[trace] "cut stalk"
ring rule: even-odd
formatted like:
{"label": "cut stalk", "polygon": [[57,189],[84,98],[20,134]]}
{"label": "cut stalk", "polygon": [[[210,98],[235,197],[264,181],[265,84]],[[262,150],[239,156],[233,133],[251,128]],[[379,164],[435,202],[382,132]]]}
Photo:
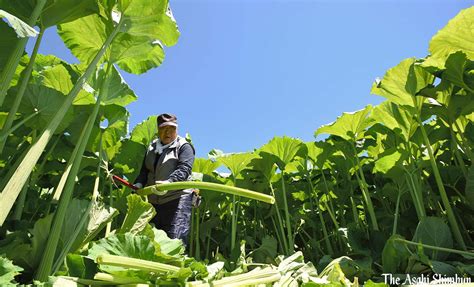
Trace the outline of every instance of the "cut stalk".
{"label": "cut stalk", "polygon": [[274,282],[279,280],[281,276],[279,271],[271,268],[267,268],[260,270],[253,270],[250,272],[242,274],[226,277],[212,282],[212,286],[216,287],[223,286],[240,286],[251,285],[264,284]]}
{"label": "cut stalk", "polygon": [[119,31],[122,24],[121,20],[108,37],[103,45],[87,68],[83,75],[79,78],[60,108],[43,132],[37,141],[32,145],[27,154],[6,185],[0,196],[0,226],[3,226],[7,216],[27,179],[31,173],[35,165],[39,159],[44,149],[58,127],[72,103],[74,99],[95,69],[108,47]]}
{"label": "cut stalk", "polygon": [[[22,55],[25,49],[27,43],[29,39],[28,37],[18,39],[13,51],[8,60],[0,76],[0,106],[2,106],[11,82],[13,78],[16,69],[20,61]],[[27,23],[30,26],[35,26],[36,23],[47,1],[45,0],[38,0],[34,9]]]}
{"label": "cut stalk", "polygon": [[207,182],[202,182],[185,181],[179,182],[165,183],[147,187],[137,191],[137,194],[142,195],[148,195],[154,193],[153,189],[156,189],[157,191],[189,189],[194,188],[220,192],[225,193],[236,195],[264,202],[271,204],[275,204],[275,200],[273,196],[271,196],[257,192],[241,188],[219,184]]}
{"label": "cut stalk", "polygon": [[0,133],[0,154],[2,154],[4,146],[12,125],[17,111],[27,87],[34,65],[38,51],[40,45],[44,34],[44,28],[41,28],[37,39],[29,62],[23,74],[23,77],[12,107],[11,107],[4,125]]}
{"label": "cut stalk", "polygon": [[94,275],[94,280],[105,281],[115,284],[132,284],[147,283],[147,281],[137,278],[132,278],[121,276],[105,273],[99,272]]}
{"label": "cut stalk", "polygon": [[147,271],[160,273],[177,272],[181,269],[180,268],[172,265],[166,264],[150,261],[139,259],[113,255],[104,254],[100,255],[96,258],[96,262],[101,265],[107,265],[120,267],[127,268],[132,268]]}
{"label": "cut stalk", "polygon": [[84,285],[89,286],[109,286],[111,285],[110,282],[100,281],[99,280],[85,279],[76,277],[66,276],[58,276],[58,278],[60,278],[78,283]]}

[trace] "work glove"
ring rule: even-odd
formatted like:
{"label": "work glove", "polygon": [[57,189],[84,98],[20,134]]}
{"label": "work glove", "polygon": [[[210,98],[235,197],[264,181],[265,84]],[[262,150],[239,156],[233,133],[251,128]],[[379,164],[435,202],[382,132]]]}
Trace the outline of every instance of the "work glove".
{"label": "work glove", "polygon": [[[169,190],[165,190],[161,191],[155,188],[155,186],[151,187],[151,189],[154,194],[161,195],[165,195],[168,191]],[[167,180],[163,180],[165,181],[155,181],[155,185],[157,185],[165,183],[171,183]]]}
{"label": "work glove", "polygon": [[142,189],[143,187],[144,186],[140,183],[137,183],[133,184],[133,186],[139,189]]}

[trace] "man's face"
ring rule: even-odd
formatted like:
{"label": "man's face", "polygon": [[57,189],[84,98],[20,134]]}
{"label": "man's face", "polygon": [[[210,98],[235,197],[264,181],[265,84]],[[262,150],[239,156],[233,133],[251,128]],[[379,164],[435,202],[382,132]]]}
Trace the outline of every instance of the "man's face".
{"label": "man's face", "polygon": [[171,143],[172,141],[176,139],[177,135],[177,128],[174,126],[163,126],[165,127],[158,128],[158,132],[161,143],[166,145],[167,144]]}

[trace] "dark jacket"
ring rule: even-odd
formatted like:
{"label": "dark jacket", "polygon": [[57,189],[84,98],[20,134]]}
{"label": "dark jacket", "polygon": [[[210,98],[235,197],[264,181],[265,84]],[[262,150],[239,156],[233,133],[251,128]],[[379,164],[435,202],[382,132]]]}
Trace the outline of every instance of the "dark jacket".
{"label": "dark jacket", "polygon": [[[157,153],[156,147],[158,140],[153,141],[149,147],[144,159],[139,175],[135,181],[135,183],[140,183],[144,186],[154,185],[156,181],[160,181],[167,180],[171,182],[183,181],[190,180],[195,154],[194,148],[183,138],[178,136],[176,141],[171,145],[163,150],[161,154]],[[151,203],[162,204],[178,198],[183,194],[191,193],[191,190],[177,190],[173,191],[170,191],[166,194],[161,196],[153,196],[149,197]]]}

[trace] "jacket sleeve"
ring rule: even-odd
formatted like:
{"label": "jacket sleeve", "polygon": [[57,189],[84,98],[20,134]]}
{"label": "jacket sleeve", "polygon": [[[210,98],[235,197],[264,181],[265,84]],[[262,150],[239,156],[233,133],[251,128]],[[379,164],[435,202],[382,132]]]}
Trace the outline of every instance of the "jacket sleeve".
{"label": "jacket sleeve", "polygon": [[134,184],[139,183],[143,186],[145,186],[147,182],[147,178],[148,174],[147,169],[145,164],[146,156],[146,152],[145,154],[140,171],[139,175],[138,176],[134,182]]}
{"label": "jacket sleeve", "polygon": [[168,179],[168,181],[173,182],[182,181],[186,181],[190,175],[192,171],[192,167],[194,162],[194,148],[188,143],[181,146],[178,153],[178,163],[176,168],[171,174]]}

